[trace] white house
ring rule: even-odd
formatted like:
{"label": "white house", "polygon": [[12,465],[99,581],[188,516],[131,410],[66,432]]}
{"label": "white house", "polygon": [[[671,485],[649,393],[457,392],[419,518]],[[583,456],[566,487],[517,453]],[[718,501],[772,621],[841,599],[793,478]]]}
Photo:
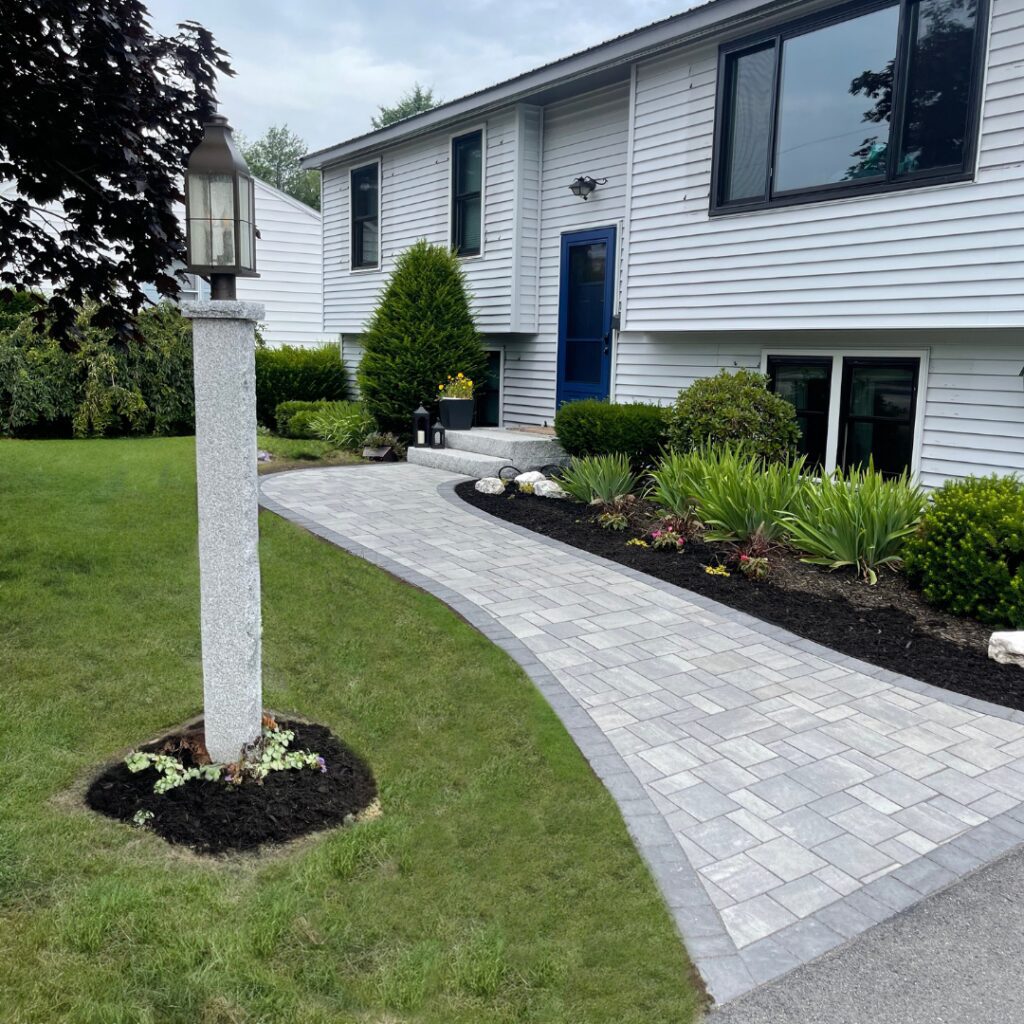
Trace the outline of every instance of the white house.
{"label": "white house", "polygon": [[[806,0],[715,0],[381,130],[309,155],[305,165],[323,170],[325,328],[341,336],[347,365],[358,362],[360,334],[398,254],[419,237],[459,249],[500,385],[500,420],[505,425],[550,423],[559,402],[586,395],[666,403],[696,378],[741,365],[767,371],[777,389],[797,404],[809,454],[829,468],[872,456],[887,469],[910,465],[927,485],[961,474],[1024,470],[1024,150],[1024,0],[870,0],[840,5]],[[597,181],[585,200],[569,188],[580,177]]]}
{"label": "white house", "polygon": [[[255,179],[254,194],[257,226],[261,236],[257,244],[257,262],[258,278],[239,278],[237,282],[238,299],[263,303],[267,314],[261,328],[265,339],[272,344],[286,343],[308,345],[334,339],[323,327],[322,282],[322,237],[320,213],[261,180]],[[192,288],[183,291],[182,298],[208,297],[209,290],[207,283],[191,275]],[[16,193],[12,182],[0,182],[0,194],[9,196]],[[63,226],[57,219],[59,211],[55,210],[53,224],[56,231]],[[37,213],[38,217],[45,220],[47,213]]]}

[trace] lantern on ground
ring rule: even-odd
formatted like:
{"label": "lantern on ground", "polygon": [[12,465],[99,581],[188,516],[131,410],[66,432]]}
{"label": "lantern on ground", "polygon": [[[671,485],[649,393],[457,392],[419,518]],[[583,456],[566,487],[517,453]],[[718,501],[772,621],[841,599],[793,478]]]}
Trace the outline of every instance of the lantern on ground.
{"label": "lantern on ground", "polygon": [[445,447],[445,429],[440,420],[437,420],[432,428],[430,444],[432,448],[436,448],[440,449]]}
{"label": "lantern on ground", "polygon": [[412,422],[412,427],[413,447],[421,448],[430,446],[430,428],[429,413],[421,404],[416,410],[413,415]]}
{"label": "lantern on ground", "polygon": [[203,139],[190,156],[186,174],[186,232],[189,272],[209,279],[212,299],[235,299],[235,277],[256,277],[255,242],[256,236],[253,179],[235,143],[227,119],[221,115],[213,115],[205,125]]}

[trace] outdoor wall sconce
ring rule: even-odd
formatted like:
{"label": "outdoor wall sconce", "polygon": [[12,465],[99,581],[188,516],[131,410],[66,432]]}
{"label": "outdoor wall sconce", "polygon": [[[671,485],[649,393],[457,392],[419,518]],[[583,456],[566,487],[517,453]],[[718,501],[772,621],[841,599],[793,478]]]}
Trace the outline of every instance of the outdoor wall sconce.
{"label": "outdoor wall sconce", "polygon": [[445,429],[439,418],[435,423],[432,429],[430,444],[432,448],[441,449],[445,448]]}
{"label": "outdoor wall sconce", "polygon": [[189,272],[209,278],[212,299],[235,300],[235,277],[257,277],[255,255],[256,237],[253,181],[246,164],[236,146],[226,117],[214,113],[205,125],[203,138],[190,157],[185,177],[186,239]]}
{"label": "outdoor wall sconce", "polygon": [[589,176],[578,176],[569,186],[570,191],[576,196],[586,201],[591,193],[600,185],[606,184],[608,179],[605,178],[595,179]]}
{"label": "outdoor wall sconce", "polygon": [[422,404],[415,410],[412,420],[413,430],[413,447],[421,448],[430,446],[430,427],[429,414]]}

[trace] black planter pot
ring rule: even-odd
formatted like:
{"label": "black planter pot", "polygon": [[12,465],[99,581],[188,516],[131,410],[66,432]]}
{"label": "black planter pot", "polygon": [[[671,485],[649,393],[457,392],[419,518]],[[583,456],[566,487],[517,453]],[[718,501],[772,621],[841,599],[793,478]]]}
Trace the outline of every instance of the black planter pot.
{"label": "black planter pot", "polygon": [[474,408],[475,403],[473,398],[443,398],[439,400],[440,418],[446,430],[466,430],[471,429],[473,420]]}

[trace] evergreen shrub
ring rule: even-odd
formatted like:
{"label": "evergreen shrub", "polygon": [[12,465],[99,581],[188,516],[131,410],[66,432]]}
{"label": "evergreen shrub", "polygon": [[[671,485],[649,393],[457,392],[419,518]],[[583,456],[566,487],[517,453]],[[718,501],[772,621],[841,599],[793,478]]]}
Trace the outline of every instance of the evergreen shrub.
{"label": "evergreen shrub", "polygon": [[575,457],[605,454],[624,454],[636,468],[648,465],[655,460],[667,439],[668,409],[645,403],[629,403],[615,404],[598,400],[580,400],[562,405],[557,411],[554,423],[555,431],[561,445],[568,455]]}
{"label": "evergreen shrub", "polygon": [[348,396],[348,383],[341,357],[340,348],[335,342],[316,347],[284,346],[273,348],[259,346],[256,351],[256,391],[257,417],[259,422],[272,429],[279,428],[274,415],[278,405],[287,401],[345,400]]}
{"label": "evergreen shrub", "polygon": [[434,417],[438,407],[439,385],[460,372],[476,382],[485,378],[486,356],[473,320],[461,267],[454,253],[421,240],[402,253],[363,337],[364,353],[357,373],[362,400],[381,431],[408,437],[413,411],[422,403]]}
{"label": "evergreen shrub", "polygon": [[927,600],[954,613],[968,615],[995,626],[1024,629],[1024,482],[1015,477],[989,477],[949,481],[934,493],[917,534],[906,541],[903,561],[912,581],[918,584]]}
{"label": "evergreen shrub", "polygon": [[680,392],[670,415],[667,440],[672,449],[684,452],[706,447],[725,444],[738,447],[769,462],[786,462],[796,455],[800,432],[793,405],[768,390],[768,377],[742,368],[733,372],[724,369],[716,376],[699,380]]}

